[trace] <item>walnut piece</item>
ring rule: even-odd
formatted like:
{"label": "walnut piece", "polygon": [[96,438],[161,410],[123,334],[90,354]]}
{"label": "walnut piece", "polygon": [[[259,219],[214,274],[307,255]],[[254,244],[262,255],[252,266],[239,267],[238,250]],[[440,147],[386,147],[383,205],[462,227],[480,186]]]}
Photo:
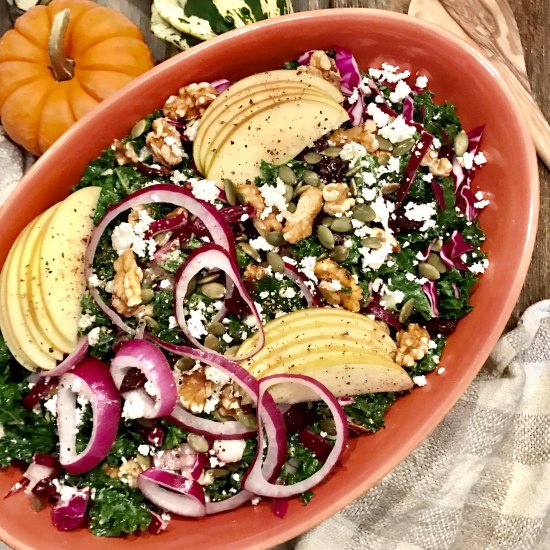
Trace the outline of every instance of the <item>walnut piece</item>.
{"label": "walnut piece", "polygon": [[355,204],[355,199],[351,195],[348,185],[343,183],[332,183],[325,186],[322,192],[324,203],[323,208],[324,212],[330,215],[341,214],[350,210]]}
{"label": "walnut piece", "polygon": [[336,66],[335,60],[331,58],[322,50],[318,50],[313,53],[307,66],[302,66],[297,69],[299,73],[303,72],[323,78],[338,88],[340,87],[340,74]]}
{"label": "walnut piece", "polygon": [[179,89],[177,96],[170,96],[163,107],[163,115],[169,119],[174,120],[182,119],[191,120],[200,117],[211,103],[217,97],[218,93],[210,83],[205,82],[189,84]]}
{"label": "walnut piece", "polygon": [[273,210],[262,220],[262,215],[266,207],[264,200],[259,190],[255,185],[247,184],[237,184],[236,187],[237,191],[245,202],[255,207],[255,215],[252,219],[254,226],[261,236],[263,236],[272,231],[282,231],[282,224],[277,219],[276,214]]}
{"label": "walnut piece", "polygon": [[380,228],[375,227],[370,229],[369,236],[382,240],[384,244],[389,243],[391,247],[392,252],[400,252],[400,245],[396,239],[391,233],[387,232]]}
{"label": "walnut piece", "polygon": [[171,125],[167,118],[159,118],[154,120],[152,124],[153,130],[146,135],[146,142],[150,149],[155,161],[166,166],[174,166],[180,163],[186,155],[183,149],[180,135],[175,127]]}
{"label": "walnut piece", "polygon": [[103,472],[111,479],[118,479],[133,488],[137,488],[137,481],[139,474],[146,470],[150,467],[150,459],[143,460],[131,459],[124,462],[120,467],[113,467],[106,465],[102,468]]}
{"label": "walnut piece", "polygon": [[243,275],[243,279],[246,281],[257,281],[267,276],[267,271],[265,267],[259,265],[253,264],[249,264],[246,268]]}
{"label": "walnut piece", "polygon": [[368,124],[372,121],[366,121],[368,122],[361,126],[356,126],[349,129],[344,129],[340,128],[331,134],[330,139],[332,141],[338,146],[344,146],[346,143],[355,142],[363,145],[368,153],[375,153],[379,148],[379,143],[375,134],[376,127],[373,129],[371,124]]}
{"label": "walnut piece", "polygon": [[205,405],[208,399],[213,393],[213,383],[207,379],[203,369],[193,371],[189,374],[182,377],[182,384],[178,390],[180,403],[187,409],[193,413],[203,413]]}
{"label": "walnut piece", "polygon": [[139,162],[139,158],[131,142],[124,143],[116,138],[111,147],[114,152],[118,165],[122,166],[123,165]]}
{"label": "walnut piece", "polygon": [[113,282],[112,307],[120,314],[127,317],[134,315],[139,308],[142,302],[142,293],[141,284],[143,280],[143,270],[137,265],[133,251],[127,250],[114,261],[115,276]]}
{"label": "walnut piece", "polygon": [[407,330],[401,330],[396,334],[397,346],[398,346],[396,354],[395,361],[398,365],[405,367],[409,367],[413,366],[415,362],[423,358],[428,351],[430,338],[428,331],[423,327],[415,323],[408,324]]}
{"label": "walnut piece", "polygon": [[318,288],[325,299],[329,304],[342,307],[353,312],[359,312],[363,295],[362,289],[349,272],[331,259],[325,259],[316,263],[314,267],[314,273],[320,281]]}
{"label": "walnut piece", "polygon": [[315,187],[311,187],[301,194],[294,213],[284,212],[283,214],[286,219],[285,225],[283,229],[283,236],[287,242],[294,244],[308,237],[312,234],[313,223],[323,206],[323,195],[320,189]]}
{"label": "walnut piece", "polygon": [[428,167],[431,174],[437,176],[444,177],[449,176],[452,170],[452,165],[450,161],[446,158],[438,158],[438,155],[436,151],[430,148],[423,157],[421,161],[421,166]]}

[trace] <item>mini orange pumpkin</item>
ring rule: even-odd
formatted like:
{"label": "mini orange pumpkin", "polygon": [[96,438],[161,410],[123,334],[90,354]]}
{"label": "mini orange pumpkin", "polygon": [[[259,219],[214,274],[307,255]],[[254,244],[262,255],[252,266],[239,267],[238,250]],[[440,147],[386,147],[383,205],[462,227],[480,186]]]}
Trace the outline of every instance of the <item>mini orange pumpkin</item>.
{"label": "mini orange pumpkin", "polygon": [[53,0],[48,6],[36,6],[16,20],[15,28],[6,32],[0,40],[0,113],[3,126],[10,137],[33,154],[40,155],[67,129],[102,100],[153,66],[152,56],[138,28],[122,14],[88,0]]}

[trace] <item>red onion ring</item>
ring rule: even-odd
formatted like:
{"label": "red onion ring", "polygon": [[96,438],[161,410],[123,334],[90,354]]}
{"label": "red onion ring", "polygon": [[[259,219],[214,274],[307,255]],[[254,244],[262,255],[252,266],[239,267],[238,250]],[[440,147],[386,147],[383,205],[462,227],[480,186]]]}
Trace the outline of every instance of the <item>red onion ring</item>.
{"label": "red onion ring", "polygon": [[142,472],[138,477],[138,486],[145,497],[155,504],[169,512],[182,516],[189,517],[203,517],[206,513],[206,503],[203,488],[198,482],[173,473],[168,471],[155,468],[150,468]]}
{"label": "red onion ring", "polygon": [[[261,379],[259,383],[259,396],[258,409],[259,413],[258,432],[258,452],[243,479],[242,485],[244,489],[253,492],[257,495],[276,498],[285,498],[302,493],[312,488],[325,478],[337,463],[347,444],[348,431],[346,415],[337,400],[324,385],[309,377],[301,375],[272,375]],[[264,400],[268,388],[275,384],[286,383],[291,381],[306,386],[318,394],[326,404],[333,415],[336,428],[335,444],[321,469],[307,479],[292,485],[278,485],[269,481],[266,477],[262,467],[267,463],[271,446],[286,447],[286,439],[282,440],[280,431],[270,423],[271,417],[264,414]],[[262,461],[263,451],[264,429],[268,440],[268,451],[266,459]]]}
{"label": "red onion ring", "polygon": [[[214,242],[220,245],[230,253],[234,255],[234,238],[228,225],[215,207],[197,199],[193,196],[190,190],[170,184],[156,184],[141,189],[130,195],[109,209],[94,230],[88,243],[85,256],[84,274],[87,281],[93,273],[93,262],[100,239],[109,224],[121,213],[135,206],[153,203],[168,203],[185,208],[188,212],[200,218],[206,226]],[[130,334],[135,334],[134,329],[125,323],[121,316],[107,305],[102,298],[98,288],[90,286],[89,291],[98,306],[115,326]]]}
{"label": "red onion ring", "polygon": [[75,348],[64,360],[53,369],[49,371],[43,371],[36,373],[42,377],[52,377],[61,376],[75,367],[85,356],[89,348],[88,337],[84,336],[79,339]]}
{"label": "red onion ring", "polygon": [[143,402],[143,413],[141,418],[160,418],[169,415],[176,405],[177,397],[177,390],[172,371],[164,354],[148,340],[134,339],[121,345],[111,363],[110,373],[116,386],[119,390],[127,372],[131,368],[138,368],[153,385],[156,395],[151,397],[144,388],[138,388],[124,393],[123,398],[128,399],[136,399]]}
{"label": "red onion ring", "polygon": [[[71,474],[81,474],[91,469],[101,462],[109,452],[116,437],[121,410],[120,397],[109,372],[107,365],[93,357],[86,357],[72,372],[64,374],[59,380],[57,399],[57,426],[60,446],[59,457],[60,463]],[[78,430],[76,423],[76,399],[74,387],[79,385],[78,393],[85,396],[91,402],[93,427],[88,446],[80,453],[76,453],[76,434]]]}
{"label": "red onion ring", "polygon": [[[257,345],[252,352],[246,355],[233,357],[233,361],[241,361],[249,358],[262,349],[265,341],[262,320],[254,302],[248,293],[241,278],[239,268],[234,258],[224,249],[220,245],[210,244],[194,251],[186,260],[176,274],[174,290],[175,314],[177,323],[188,340],[199,349],[205,351],[210,351],[198,341],[191,333],[186,322],[184,310],[185,297],[190,283],[194,276],[203,269],[215,267],[225,272],[228,277],[232,280],[236,288],[255,318],[259,333]],[[209,352],[221,356],[218,352]]]}

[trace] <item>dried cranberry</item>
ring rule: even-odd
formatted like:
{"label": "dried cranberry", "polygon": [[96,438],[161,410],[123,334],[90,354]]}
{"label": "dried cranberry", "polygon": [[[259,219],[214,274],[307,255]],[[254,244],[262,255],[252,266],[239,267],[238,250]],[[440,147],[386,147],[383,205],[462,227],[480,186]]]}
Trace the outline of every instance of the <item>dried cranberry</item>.
{"label": "dried cranberry", "polygon": [[168,176],[172,174],[172,170],[166,167],[162,166],[154,167],[150,165],[140,162],[136,163],[136,169],[140,172],[146,175],[153,176]]}
{"label": "dried cranberry", "polygon": [[33,486],[32,492],[35,496],[43,498],[54,498],[58,496],[58,492],[53,482],[53,476],[48,476],[38,481],[34,487]]}
{"label": "dried cranberry", "polygon": [[57,385],[57,380],[53,378],[42,378],[35,384],[28,394],[25,395],[22,400],[22,404],[24,408],[30,411],[42,400],[50,396],[53,390]]}
{"label": "dried cranberry", "polygon": [[244,317],[250,314],[250,308],[243,299],[238,292],[234,292],[233,295],[226,299],[225,304],[228,311],[239,317]]}
{"label": "dried cranberry", "polygon": [[317,420],[317,415],[314,411],[301,404],[294,404],[284,414],[283,416],[288,434],[296,433]]}
{"label": "dried cranberry", "polygon": [[126,373],[124,377],[121,385],[119,389],[120,393],[124,393],[129,391],[143,387],[147,381],[147,378],[140,369],[136,368],[129,368]]}
{"label": "dried cranberry", "polygon": [[391,216],[389,221],[389,225],[393,232],[397,234],[404,233],[410,233],[418,230],[423,226],[423,222],[411,220],[405,217],[405,209],[401,204],[395,211],[393,215]]}
{"label": "dried cranberry", "polygon": [[429,321],[425,324],[426,329],[431,333],[440,333],[445,335],[449,335],[455,330],[457,322],[453,320],[447,319],[439,318],[437,319],[433,319]]}
{"label": "dried cranberry", "polygon": [[158,447],[162,446],[164,436],[164,432],[162,428],[158,426],[151,427],[147,436],[147,441],[152,444]]}
{"label": "dried cranberry", "polygon": [[349,161],[345,161],[337,157],[335,158],[323,157],[315,167],[318,174],[328,182],[339,182],[344,180],[346,174],[349,169]]}

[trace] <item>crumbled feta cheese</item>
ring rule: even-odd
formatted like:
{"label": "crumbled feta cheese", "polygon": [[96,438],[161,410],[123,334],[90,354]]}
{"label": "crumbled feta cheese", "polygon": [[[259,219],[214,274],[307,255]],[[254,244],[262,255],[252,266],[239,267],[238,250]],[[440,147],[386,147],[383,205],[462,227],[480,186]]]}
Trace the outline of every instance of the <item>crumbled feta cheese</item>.
{"label": "crumbled feta cheese", "polygon": [[192,143],[195,139],[197,134],[199,124],[201,119],[197,117],[197,119],[190,121],[187,125],[183,133],[189,139]]}
{"label": "crumbled feta cheese", "polygon": [[215,182],[207,180],[201,180],[194,178],[189,180],[191,185],[191,189],[193,196],[197,199],[202,200],[209,203],[214,203],[219,196],[220,189],[217,186]]}
{"label": "crumbled feta cheese", "polygon": [[303,257],[300,261],[298,265],[298,270],[302,273],[309,279],[314,282],[317,282],[318,280],[314,273],[314,267],[317,260],[315,256],[306,256],[308,257]]}
{"label": "crumbled feta cheese", "polygon": [[57,394],[54,394],[53,396],[45,401],[43,405],[46,410],[53,416],[55,417],[57,412],[56,408],[57,400]]}
{"label": "crumbled feta cheese", "polygon": [[342,284],[337,280],[332,280],[330,281],[325,281],[323,285],[324,288],[330,291],[338,291],[342,290]]}
{"label": "crumbled feta cheese", "polygon": [[291,299],[295,297],[297,293],[296,292],[292,287],[286,287],[279,290],[279,296],[286,298]]}
{"label": "crumbled feta cheese", "polygon": [[284,182],[280,178],[276,178],[276,186],[265,184],[258,188],[267,208],[271,208],[275,207],[280,212],[285,211],[287,204],[285,199],[286,189]]}
{"label": "crumbled feta cheese", "polygon": [[425,231],[436,225],[435,217],[437,212],[435,207],[435,203],[408,203],[405,207],[404,216],[408,219],[413,221],[424,222],[420,230]]}
{"label": "crumbled feta cheese", "polygon": [[414,137],[416,130],[413,126],[408,125],[402,115],[399,115],[389,124],[379,129],[379,135],[389,140],[394,144]]}
{"label": "crumbled feta cheese", "polygon": [[488,161],[487,160],[483,152],[478,152],[474,157],[474,159],[473,160],[476,165],[480,166],[486,163]]}
{"label": "crumbled feta cheese", "polygon": [[190,311],[189,313],[189,317],[187,321],[187,326],[190,333],[194,338],[198,339],[202,336],[205,336],[207,333],[204,324],[205,319],[201,309],[197,308]]}
{"label": "crumbled feta cheese", "polygon": [[175,170],[172,174],[170,178],[170,179],[174,184],[178,184],[185,183],[188,179],[188,178],[185,174],[178,170]]}
{"label": "crumbled feta cheese", "polygon": [[352,166],[357,160],[367,155],[367,152],[364,146],[358,143],[354,142],[350,142],[343,145],[342,149],[340,153],[340,157],[342,160],[351,161]]}
{"label": "crumbled feta cheese", "polygon": [[426,377],[423,375],[419,375],[421,376],[414,376],[413,379],[414,384],[415,384],[418,386],[425,386],[427,383]]}
{"label": "crumbled feta cheese", "polygon": [[469,152],[465,152],[463,156],[464,157],[458,157],[458,161],[461,166],[470,171],[473,167],[474,158],[474,154]]}
{"label": "crumbled feta cheese", "polygon": [[347,98],[349,103],[352,104],[356,103],[359,99],[359,90],[357,87],[353,89],[351,95]]}
{"label": "crumbled feta cheese", "polygon": [[172,285],[171,281],[167,279],[164,279],[160,281],[159,285],[161,289],[169,289],[173,286]]}
{"label": "crumbled feta cheese", "polygon": [[370,188],[364,187],[361,192],[361,194],[363,198],[366,202],[371,202],[375,200],[378,195],[378,190],[375,188]]}
{"label": "crumbled feta cheese", "polygon": [[242,458],[246,445],[245,440],[215,440],[212,447],[218,460],[227,463],[232,463],[239,462]]}
{"label": "crumbled feta cheese", "polygon": [[99,288],[103,286],[104,285],[104,281],[98,277],[94,272],[93,274],[89,276],[88,281],[88,283],[89,287],[94,288]]}
{"label": "crumbled feta cheese", "polygon": [[422,75],[418,76],[415,82],[415,86],[418,88],[422,89],[426,88],[426,87],[428,83],[428,79],[426,76]]}
{"label": "crumbled feta cheese", "polygon": [[382,68],[380,69],[370,68],[368,72],[370,76],[376,79],[384,81],[388,83],[396,83],[401,80],[408,78],[410,75],[410,71],[406,70],[402,72],[397,72],[399,71],[399,67],[391,65],[387,63],[382,63]]}
{"label": "crumbled feta cheese", "polygon": [[387,201],[385,201],[383,197],[378,197],[371,205],[376,215],[375,222],[381,223],[384,227],[385,231],[389,232],[389,215],[393,212],[395,207],[394,203]]}
{"label": "crumbled feta cheese", "polygon": [[469,267],[470,272],[471,272],[478,275],[484,273],[487,268],[488,268],[489,264],[489,260],[487,259],[483,259],[482,261],[478,262],[475,263],[470,266]]}
{"label": "crumbled feta cheese", "polygon": [[275,247],[269,244],[264,237],[260,236],[258,237],[250,240],[249,243],[252,247],[259,251],[264,251],[268,252],[273,250],[276,248]]}
{"label": "crumbled feta cheese", "polygon": [[405,295],[402,291],[398,290],[391,290],[385,287],[381,295],[380,304],[383,307],[390,310],[395,310],[397,305],[403,301]]}
{"label": "crumbled feta cheese", "polygon": [[442,375],[445,371],[446,370],[445,367],[439,367],[437,371],[439,375]]}
{"label": "crumbled feta cheese", "polygon": [[91,315],[87,313],[83,313],[80,318],[79,321],[78,325],[79,329],[84,330],[92,326],[96,319],[96,315]]}
{"label": "crumbled feta cheese", "polygon": [[113,249],[120,255],[127,250],[132,248],[133,242],[134,244],[135,234],[133,228],[131,224],[126,222],[122,222],[117,226],[113,230],[111,240]]}
{"label": "crumbled feta cheese", "polygon": [[387,125],[389,121],[389,115],[383,111],[374,103],[370,103],[367,107],[367,112],[372,118],[379,129]]}
{"label": "crumbled feta cheese", "polygon": [[137,450],[140,455],[144,456],[148,456],[151,452],[151,448],[150,446],[145,444],[142,444],[138,446]]}
{"label": "crumbled feta cheese", "polygon": [[155,384],[151,381],[147,380],[144,385],[144,389],[147,394],[153,398],[158,396],[158,390]]}
{"label": "crumbled feta cheese", "polygon": [[226,333],[222,335],[222,340],[226,343],[231,344],[229,343],[233,342],[233,338],[227,333]]}
{"label": "crumbled feta cheese", "polygon": [[438,150],[441,148],[442,144],[441,141],[437,138],[435,136],[432,142],[432,147],[437,150]]}
{"label": "crumbled feta cheese", "polygon": [[257,506],[261,501],[262,500],[261,497],[255,497],[250,501],[253,506]]}
{"label": "crumbled feta cheese", "polygon": [[397,103],[401,102],[410,94],[411,90],[410,86],[403,80],[400,80],[396,85],[395,89],[390,93],[389,98],[392,103]]}
{"label": "crumbled feta cheese", "polygon": [[100,336],[101,328],[102,327],[95,327],[87,334],[88,342],[89,346],[94,346],[98,344]]}
{"label": "crumbled feta cheese", "polygon": [[144,400],[140,397],[138,393],[129,393],[124,401],[122,413],[122,418],[127,419],[135,419],[143,417],[145,404]]}
{"label": "crumbled feta cheese", "polygon": [[168,328],[171,329],[176,328],[178,325],[175,316],[170,316],[168,320]]}
{"label": "crumbled feta cheese", "polygon": [[211,366],[207,366],[204,370],[204,372],[206,379],[212,381],[214,384],[225,385],[230,382],[230,377],[217,368]]}

